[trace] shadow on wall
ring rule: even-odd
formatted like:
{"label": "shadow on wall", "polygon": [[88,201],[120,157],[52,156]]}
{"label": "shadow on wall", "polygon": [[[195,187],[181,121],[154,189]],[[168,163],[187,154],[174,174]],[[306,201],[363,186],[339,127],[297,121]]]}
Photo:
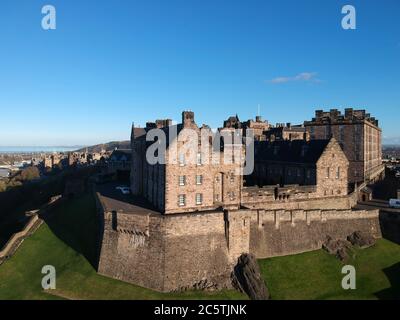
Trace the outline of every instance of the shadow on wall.
{"label": "shadow on wall", "polygon": [[382,235],[383,239],[384,238],[400,245],[400,214],[396,213],[381,211],[379,215],[380,226]]}
{"label": "shadow on wall", "polygon": [[400,262],[399,262],[383,270],[383,271],[387,277],[391,285],[389,288],[383,290],[376,293],[375,292],[375,296],[379,299],[384,300],[400,300]]}
{"label": "shadow on wall", "polygon": [[66,244],[77,252],[83,255],[89,262],[93,268],[97,270],[98,260],[98,232],[99,226],[98,222],[94,197],[90,194],[86,193],[79,197],[75,197],[64,202],[64,203],[49,214],[43,217],[45,222],[56,236]]}
{"label": "shadow on wall", "polygon": [[376,182],[373,187],[373,196],[375,199],[388,200],[392,198],[397,198],[397,190],[400,189],[400,179],[396,178],[394,172],[392,172],[387,169],[386,168],[385,175],[385,179],[380,181]]}

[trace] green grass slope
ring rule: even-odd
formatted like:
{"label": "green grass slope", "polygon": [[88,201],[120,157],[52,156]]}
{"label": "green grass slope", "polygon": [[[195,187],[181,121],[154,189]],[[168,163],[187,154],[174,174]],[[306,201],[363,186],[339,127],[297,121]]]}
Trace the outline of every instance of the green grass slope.
{"label": "green grass slope", "polygon": [[[322,250],[314,251],[296,255],[259,260],[260,267],[273,299],[363,299],[400,299],[400,246],[382,238],[375,246],[367,249],[354,249],[350,259],[344,263]],[[344,290],[341,285],[342,280],[345,275],[341,272],[343,265],[354,265],[356,272],[356,290]]]}
{"label": "green grass slope", "polygon": [[[244,295],[232,290],[211,293],[196,291],[164,294],[99,275],[95,272],[96,224],[95,202],[91,194],[66,202],[55,211],[52,218],[47,220],[34,235],[26,239],[15,255],[0,267],[0,299],[247,299]],[[354,265],[357,272],[357,289],[344,291],[341,287],[342,276],[341,271],[343,265],[334,257],[321,250],[296,255],[259,260],[262,273],[273,299],[392,299],[400,297],[400,246],[382,239],[374,247],[363,250],[355,249],[350,260],[346,264]],[[41,287],[42,274],[41,270],[44,265],[54,265],[57,273],[57,290],[44,291]]]}
{"label": "green grass slope", "polygon": [[[195,291],[182,293],[166,294],[160,293],[113,279],[98,275],[92,265],[95,260],[95,246],[96,216],[94,199],[89,195],[67,202],[58,208],[51,219],[41,226],[37,232],[25,241],[13,257],[0,266],[0,299],[246,299],[244,295],[232,290],[211,293]],[[53,265],[56,269],[56,290],[44,291],[41,286],[42,275],[41,270],[44,265]]]}

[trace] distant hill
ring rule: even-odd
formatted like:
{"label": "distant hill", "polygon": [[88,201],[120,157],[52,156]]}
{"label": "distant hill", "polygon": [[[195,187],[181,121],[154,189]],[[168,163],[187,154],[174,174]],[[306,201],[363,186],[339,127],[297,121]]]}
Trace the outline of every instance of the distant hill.
{"label": "distant hill", "polygon": [[86,150],[89,152],[99,152],[103,149],[107,151],[112,151],[116,149],[130,149],[130,141],[113,141],[107,143],[90,146],[86,147],[76,150],[76,152],[85,152]]}

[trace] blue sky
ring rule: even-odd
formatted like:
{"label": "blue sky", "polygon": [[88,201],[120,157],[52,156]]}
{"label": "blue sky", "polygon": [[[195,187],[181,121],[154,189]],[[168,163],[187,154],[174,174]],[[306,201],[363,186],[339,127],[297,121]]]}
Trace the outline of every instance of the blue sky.
{"label": "blue sky", "polygon": [[[347,107],[364,108],[380,120],[386,142],[400,142],[399,114],[400,104],[400,2],[396,0],[365,0],[361,1],[313,0],[242,1],[200,0],[118,1],[90,0],[0,0],[0,145],[81,145],[128,139],[132,121],[141,125],[156,118],[171,118],[179,121],[181,110],[188,109],[195,111],[198,124],[206,123],[214,127],[220,126],[225,118],[236,113],[244,120],[255,116],[259,104],[262,116],[273,123],[280,122],[300,123],[312,117],[315,109],[343,108]],[[57,11],[57,30],[44,31],[41,27],[41,7],[47,4],[53,4]],[[353,4],[357,11],[357,30],[343,30],[341,26],[341,7],[346,4]]]}

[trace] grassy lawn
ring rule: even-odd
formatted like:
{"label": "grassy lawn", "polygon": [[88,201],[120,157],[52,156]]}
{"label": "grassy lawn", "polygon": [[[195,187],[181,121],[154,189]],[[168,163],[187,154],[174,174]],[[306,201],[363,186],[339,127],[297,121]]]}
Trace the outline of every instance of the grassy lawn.
{"label": "grassy lawn", "polygon": [[[55,211],[54,217],[41,226],[37,232],[25,241],[13,257],[0,266],[0,299],[58,299],[62,298],[71,299],[245,299],[244,295],[232,290],[211,293],[195,291],[178,294],[164,294],[102,276],[97,274],[93,266],[95,258],[95,236],[96,224],[94,199],[90,195],[65,203]],[[49,291],[52,295],[44,291],[41,286],[41,268],[45,265],[52,265],[56,268],[57,276],[57,289]]]}
{"label": "grassy lawn", "polygon": [[[246,299],[244,295],[232,290],[211,293],[196,291],[181,293],[164,294],[98,275],[93,267],[95,263],[96,221],[94,199],[89,195],[69,201],[58,208],[51,219],[47,220],[36,233],[25,241],[14,256],[0,267],[0,299]],[[355,265],[357,273],[357,289],[345,291],[341,287],[342,274],[341,269],[343,265],[335,258],[320,250],[298,255],[259,260],[261,269],[273,299],[371,299],[400,297],[400,246],[385,240],[379,240],[375,247],[364,250],[354,250],[352,259],[347,264]],[[45,293],[41,287],[41,268],[45,265],[54,265],[57,272],[57,289]]]}
{"label": "grassy lawn", "polygon": [[[259,260],[260,267],[273,299],[396,299],[400,299],[400,246],[382,238],[375,246],[364,250],[354,249],[350,260],[343,264],[333,256],[321,250],[290,256]],[[344,264],[353,265],[356,270],[356,290],[344,290],[341,286],[342,277],[346,276],[340,272]]]}

